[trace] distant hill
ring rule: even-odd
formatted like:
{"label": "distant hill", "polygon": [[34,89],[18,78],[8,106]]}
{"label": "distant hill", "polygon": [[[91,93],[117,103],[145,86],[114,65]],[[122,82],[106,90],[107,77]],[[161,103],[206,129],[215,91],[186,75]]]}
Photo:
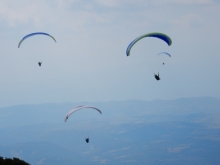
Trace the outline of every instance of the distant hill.
{"label": "distant hill", "polygon": [[77,112],[77,118],[68,120],[68,122],[77,121],[87,119],[95,118],[99,120],[110,121],[115,121],[125,122],[128,120],[135,120],[135,118],[139,118],[139,120],[144,120],[150,116],[150,115],[155,116],[153,115],[164,117],[167,115],[170,116],[176,116],[177,118],[181,116],[185,116],[194,114],[215,113],[219,112],[220,106],[220,100],[215,98],[209,97],[199,97],[195,98],[182,98],[174,100],[163,100],[147,101],[135,100],[121,101],[99,102],[91,102],[69,103],[58,104],[54,103],[40,104],[37,105],[33,104],[12,106],[8,107],[0,108],[0,128],[15,127],[13,128],[27,125],[58,123],[62,126],[64,125],[64,118],[67,112],[73,108],[80,105],[90,105],[95,106],[102,110],[102,116],[95,114],[98,113],[86,109],[80,112]]}
{"label": "distant hill", "polygon": [[24,161],[19,159],[20,158],[16,158],[10,159],[12,158],[6,158],[0,157],[0,165],[31,165],[29,164]]}

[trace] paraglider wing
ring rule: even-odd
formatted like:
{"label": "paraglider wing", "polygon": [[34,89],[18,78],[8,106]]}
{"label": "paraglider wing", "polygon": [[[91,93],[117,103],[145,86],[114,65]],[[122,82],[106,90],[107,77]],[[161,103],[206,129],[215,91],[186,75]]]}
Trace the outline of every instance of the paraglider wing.
{"label": "paraglider wing", "polygon": [[150,33],[142,35],[133,40],[128,46],[126,52],[127,56],[131,55],[130,54],[130,51],[134,44],[143,38],[148,37],[155,37],[160,39],[166,42],[168,45],[169,47],[172,43],[172,41],[170,37],[165,34],[156,32],[152,32],[154,33]]}
{"label": "paraglider wing", "polygon": [[168,53],[166,52],[162,52],[157,55],[163,54],[165,54],[168,55],[170,57],[172,56]]}
{"label": "paraglider wing", "polygon": [[69,111],[66,116],[64,120],[66,122],[70,115],[75,112],[81,109],[86,108],[90,108],[96,110],[101,114],[102,114],[101,110],[100,110],[97,108],[90,106],[79,106]]}
{"label": "paraglider wing", "polygon": [[42,32],[34,32],[36,33],[31,33],[23,37],[21,41],[19,42],[18,47],[19,48],[22,42],[26,39],[35,35],[45,35],[50,37],[56,42],[55,38],[52,36],[46,33]]}

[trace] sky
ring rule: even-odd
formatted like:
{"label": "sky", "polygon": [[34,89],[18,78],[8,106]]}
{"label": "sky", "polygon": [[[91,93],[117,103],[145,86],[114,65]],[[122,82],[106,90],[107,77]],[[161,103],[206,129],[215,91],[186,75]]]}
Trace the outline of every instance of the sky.
{"label": "sky", "polygon": [[[0,0],[0,42],[1,46],[0,61],[0,107],[25,104],[55,103],[88,101],[88,102],[120,100],[136,100],[175,99],[183,97],[194,97],[209,96],[220,98],[220,79],[219,75],[220,55],[220,22],[219,18],[220,12],[220,2],[216,0],[138,0],[134,1],[128,0],[113,0],[109,1],[97,0],[40,0],[36,1],[24,0]],[[168,46],[165,42],[155,38],[145,38],[141,40],[132,48],[130,57],[126,57],[126,48],[132,40],[139,36],[151,32],[160,32],[168,35],[172,40],[172,45]],[[56,43],[48,37],[42,36],[35,36],[24,41],[19,49],[18,42],[26,35],[33,32],[47,32],[56,39]],[[166,59],[165,65],[161,65],[162,57],[157,54],[161,52],[169,52],[172,57]],[[161,80],[157,82],[153,75],[159,71]],[[37,66],[38,61],[42,61],[42,67]]]}

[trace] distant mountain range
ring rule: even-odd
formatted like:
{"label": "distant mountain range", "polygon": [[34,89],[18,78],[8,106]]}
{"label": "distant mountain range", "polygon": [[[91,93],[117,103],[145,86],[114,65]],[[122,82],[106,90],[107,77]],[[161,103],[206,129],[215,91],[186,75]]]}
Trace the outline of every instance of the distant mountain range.
{"label": "distant mountain range", "polygon": [[[92,102],[70,103],[56,104],[22,105],[0,108],[0,156],[5,157],[17,157],[26,161],[33,165],[58,165],[89,164],[93,165],[102,164],[116,164],[121,165],[126,164],[177,165],[189,164],[198,165],[209,164],[216,165],[220,164],[220,158],[218,154],[220,151],[220,99],[209,97],[200,97],[198,98],[184,98],[173,100],[162,100],[148,101],[132,100],[126,101]],[[64,119],[67,112],[73,108],[80,105],[91,105],[97,107],[102,111],[102,115],[89,109],[84,109],[73,114],[65,124]],[[87,145],[84,139],[89,136],[90,141]]]}

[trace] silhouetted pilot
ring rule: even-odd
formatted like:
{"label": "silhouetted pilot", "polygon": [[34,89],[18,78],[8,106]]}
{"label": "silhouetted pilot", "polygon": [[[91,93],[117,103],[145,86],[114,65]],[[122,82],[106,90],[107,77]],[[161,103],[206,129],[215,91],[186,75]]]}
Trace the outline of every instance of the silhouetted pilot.
{"label": "silhouetted pilot", "polygon": [[158,75],[154,74],[155,78],[158,82],[159,79],[160,81],[159,72]]}
{"label": "silhouetted pilot", "polygon": [[86,138],[85,140],[88,144],[89,142],[89,138]]}
{"label": "silhouetted pilot", "polygon": [[41,66],[42,62],[38,62],[38,65]]}

